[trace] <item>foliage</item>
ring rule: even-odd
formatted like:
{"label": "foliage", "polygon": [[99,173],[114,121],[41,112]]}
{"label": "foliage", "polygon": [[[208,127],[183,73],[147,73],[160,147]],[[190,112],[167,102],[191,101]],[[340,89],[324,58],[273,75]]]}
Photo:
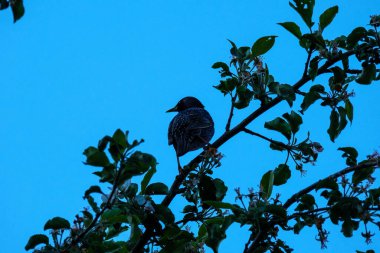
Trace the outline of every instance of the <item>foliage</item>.
{"label": "foliage", "polygon": [[23,0],[0,0],[0,10],[4,10],[10,7],[13,15],[13,22],[15,23],[17,21],[24,15],[25,11]]}
{"label": "foliage", "polygon": [[[343,236],[350,237],[361,227],[365,229],[361,234],[368,243],[374,235],[369,229],[380,226],[379,214],[380,208],[380,188],[375,187],[373,173],[379,166],[379,154],[375,153],[360,161],[358,151],[353,147],[338,147],[348,166],[294,193],[289,199],[280,199],[280,195],[273,196],[274,187],[287,184],[294,170],[304,173],[306,164],[315,164],[323,148],[321,144],[311,139],[309,134],[298,139],[298,132],[303,123],[303,114],[318,101],[320,105],[331,110],[327,132],[333,143],[349,123],[353,121],[354,107],[350,100],[353,94],[350,90],[353,84],[368,85],[380,79],[378,66],[380,62],[379,16],[372,16],[370,22],[372,28],[357,27],[349,34],[330,39],[324,37],[323,32],[333,21],[338,12],[338,6],[331,7],[320,15],[318,25],[313,22],[314,0],[295,0],[289,4],[302,18],[307,31],[303,33],[300,25],[291,20],[278,24],[293,34],[307,54],[305,68],[298,81],[293,84],[277,82],[261,57],[274,46],[276,36],[265,36],[255,41],[251,47],[245,46],[239,47],[230,40],[232,60],[228,63],[218,62],[211,66],[219,71],[221,77],[220,84],[213,86],[224,95],[230,98],[231,106],[224,134],[190,162],[174,180],[171,187],[153,180],[157,167],[157,161],[152,155],[136,150],[143,141],[129,141],[128,133],[118,129],[113,135],[102,138],[96,147],[89,147],[84,152],[87,165],[97,169],[93,174],[99,178],[100,185],[90,186],[83,196],[91,209],[84,208],[72,223],[61,217],[55,217],[47,221],[44,227],[51,235],[51,240],[47,235],[37,234],[30,238],[25,248],[37,252],[153,252],[204,252],[205,245],[217,253],[221,242],[226,238],[226,232],[233,223],[249,229],[250,234],[243,252],[292,252],[291,246],[279,238],[279,231],[291,231],[295,234],[300,234],[305,226],[316,228],[316,238],[325,248],[329,233],[324,227],[327,222],[340,226]],[[260,188],[243,193],[239,188],[235,189],[237,203],[224,201],[228,188],[222,179],[213,177],[213,171],[221,166],[222,155],[216,149],[241,132],[267,140],[271,150],[285,153],[284,160],[271,170],[264,173],[260,181]],[[302,99],[301,108],[291,110],[265,123],[263,127],[279,134],[278,141],[247,129],[249,124],[270,109],[284,101],[292,108],[296,98]],[[235,110],[247,109],[253,103],[258,107],[242,121],[231,128],[232,120]],[[169,206],[174,198],[180,196],[187,202],[180,214],[174,214]],[[300,89],[322,75],[329,76],[327,84],[313,84],[304,91]],[[188,228],[187,224],[198,224],[196,231]],[[354,69],[360,64],[360,69]]]}

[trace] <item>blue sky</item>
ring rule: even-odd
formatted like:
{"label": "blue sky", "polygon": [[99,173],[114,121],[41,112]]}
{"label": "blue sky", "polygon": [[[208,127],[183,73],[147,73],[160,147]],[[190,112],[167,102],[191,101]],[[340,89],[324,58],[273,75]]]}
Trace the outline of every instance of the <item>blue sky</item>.
{"label": "blue sky", "polygon": [[[26,1],[26,15],[14,26],[9,10],[0,12],[1,56],[0,131],[1,135],[0,188],[3,198],[0,214],[3,221],[0,239],[3,252],[22,252],[30,235],[42,232],[44,223],[53,216],[62,216],[71,221],[86,204],[82,198],[84,190],[97,182],[90,167],[84,166],[82,152],[87,146],[96,145],[99,139],[119,128],[130,131],[130,137],[146,140],[141,149],[154,155],[160,164],[154,180],[170,184],[177,172],[174,150],[167,145],[167,126],[174,115],[164,113],[183,97],[189,95],[198,97],[213,116],[216,126],[215,139],[223,133],[229,106],[229,100],[212,87],[219,82],[218,72],[210,68],[215,61],[230,61],[228,38],[240,46],[250,46],[257,38],[267,35],[278,35],[274,48],[264,58],[278,82],[293,84],[300,77],[306,54],[296,46],[298,42],[276,23],[287,21],[302,22],[286,1],[223,1],[106,1],[54,1],[42,0],[32,2]],[[321,142],[325,149],[316,166],[309,166],[306,178],[294,172],[288,186],[275,188],[285,199],[301,188],[345,166],[336,149],[341,146],[357,146],[361,158],[380,148],[378,128],[380,121],[378,99],[380,92],[377,83],[370,86],[353,85],[356,95],[352,100],[355,107],[354,123],[338,138],[335,144],[330,142],[327,133],[329,110],[315,106],[307,110],[299,137],[301,140],[310,130],[312,139]],[[234,187],[257,189],[262,174],[284,160],[284,154],[270,151],[262,140],[241,134],[219,149],[225,156],[222,167],[214,173],[230,186],[227,199],[234,200]],[[341,8],[334,22],[326,30],[326,36],[330,38],[350,32],[354,27],[367,25],[371,14],[380,14],[379,1],[353,1],[317,1],[315,17],[327,8],[337,4]],[[339,227],[327,227],[331,232],[327,252],[352,252],[356,249],[380,249],[379,234],[372,245],[367,246],[357,230],[355,238],[347,239],[341,235]],[[298,252],[320,252],[320,246],[314,239],[316,229],[307,229],[303,235],[284,234],[284,239]],[[219,252],[241,252],[248,237],[247,228],[232,227]],[[285,102],[250,125],[251,129],[274,138],[282,138],[263,129],[264,122],[291,110]],[[254,105],[236,114],[232,124],[237,123],[258,106]],[[181,159],[183,164],[198,153],[193,152]],[[172,205],[178,206],[181,201],[175,200]],[[300,101],[293,107],[298,110]],[[317,78],[316,83],[325,81]]]}

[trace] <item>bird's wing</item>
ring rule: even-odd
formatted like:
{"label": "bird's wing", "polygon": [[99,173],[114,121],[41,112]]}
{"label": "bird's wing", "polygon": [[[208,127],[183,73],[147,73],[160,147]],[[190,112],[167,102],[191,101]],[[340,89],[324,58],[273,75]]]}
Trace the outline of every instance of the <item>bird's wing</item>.
{"label": "bird's wing", "polygon": [[189,131],[207,128],[211,127],[215,124],[214,123],[210,115],[206,110],[202,109],[198,109],[196,110],[190,111],[187,116],[188,116],[189,125],[187,126],[187,130]]}

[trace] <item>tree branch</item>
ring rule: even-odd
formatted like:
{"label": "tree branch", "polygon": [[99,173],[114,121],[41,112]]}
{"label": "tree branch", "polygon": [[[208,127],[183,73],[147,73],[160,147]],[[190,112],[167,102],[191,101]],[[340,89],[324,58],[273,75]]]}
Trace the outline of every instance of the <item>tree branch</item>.
{"label": "tree branch", "polygon": [[[282,97],[278,96],[267,103],[262,105],[233,128],[220,136],[211,146],[217,149],[229,140],[242,131],[254,120],[270,109],[272,108],[284,100]],[[187,176],[202,160],[203,156],[206,153],[203,151],[191,161],[175,179],[168,193],[163,200],[161,204],[168,207],[177,194],[177,191]],[[345,57],[348,57],[355,54],[356,50],[350,50],[340,55],[328,60],[320,67],[318,71],[317,76],[323,73],[326,73],[329,67],[340,61]],[[142,252],[143,248],[146,243],[151,237],[154,232],[147,229],[143,234],[138,242],[135,246],[132,251],[134,253],[138,253]],[[305,75],[293,85],[293,90],[297,90],[311,80],[310,76]]]}
{"label": "tree branch", "polygon": [[286,209],[296,202],[297,202],[300,197],[308,193],[316,188],[321,181],[327,180],[336,179],[343,175],[347,174],[354,171],[372,167],[378,168],[379,166],[379,161],[375,160],[377,161],[369,161],[369,162],[350,167],[348,167],[329,176],[323,179],[316,182],[300,191],[295,194],[284,203],[283,207]]}
{"label": "tree branch", "polygon": [[291,148],[287,145],[279,141],[273,140],[267,137],[255,132],[254,132],[249,129],[245,128],[244,127],[243,132],[245,132],[251,135],[256,136],[265,140],[271,143],[275,144],[284,148],[288,150]]}

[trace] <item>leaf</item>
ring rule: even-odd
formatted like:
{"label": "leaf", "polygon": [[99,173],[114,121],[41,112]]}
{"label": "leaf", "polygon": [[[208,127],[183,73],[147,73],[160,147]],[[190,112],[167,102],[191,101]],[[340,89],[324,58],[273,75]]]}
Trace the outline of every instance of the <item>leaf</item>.
{"label": "leaf", "polygon": [[290,2],[289,3],[289,4],[302,18],[307,26],[310,28],[313,26],[314,22],[312,22],[312,16],[315,3],[315,0],[294,0],[294,3]]}
{"label": "leaf", "polygon": [[333,143],[339,134],[338,130],[339,124],[339,116],[338,112],[335,111],[337,110],[332,110],[330,116],[330,125],[327,131],[330,137],[330,139]]}
{"label": "leaf", "polygon": [[300,199],[300,204],[294,209],[297,211],[303,211],[307,210],[309,211],[314,210],[315,203],[315,199],[312,195],[308,194],[304,194]]}
{"label": "leaf", "polygon": [[236,210],[241,210],[241,208],[239,206],[228,203],[217,201],[204,201],[204,203],[215,208],[220,209],[228,209],[233,211]]}
{"label": "leaf", "polygon": [[142,181],[141,182],[141,194],[145,194],[145,190],[151,179],[156,172],[156,168],[154,167],[153,167],[148,170],[148,171],[145,175]]}
{"label": "leaf", "polygon": [[290,126],[291,130],[293,134],[297,133],[299,130],[299,126],[303,123],[302,118],[301,116],[292,110],[290,114],[288,113],[283,114],[283,116],[288,122]]}
{"label": "leaf", "polygon": [[372,174],[375,170],[373,167],[368,167],[370,168],[365,168],[357,170],[355,170],[352,176],[352,182],[355,186],[356,185],[365,180],[370,178]]}
{"label": "leaf", "polygon": [[128,217],[124,211],[123,213],[123,210],[118,208],[115,208],[104,211],[104,212],[101,217],[102,217],[102,223],[110,223],[108,224],[123,223],[128,222]]}
{"label": "leaf", "polygon": [[205,241],[206,245],[212,249],[214,253],[217,253],[218,251],[219,246],[222,240],[226,239],[226,231],[233,221],[231,216],[227,216],[223,218],[216,217],[218,218],[214,218],[207,220],[207,226],[206,224],[207,234],[207,238]]}
{"label": "leaf", "polygon": [[307,93],[306,92],[306,96],[305,94],[302,104],[301,102],[301,108],[303,112],[307,110],[310,106],[311,105],[316,101],[321,98],[320,94],[317,92],[311,91]]}
{"label": "leaf", "polygon": [[260,189],[261,189],[265,199],[269,199],[272,193],[274,180],[274,172],[271,170],[270,170],[262,176],[262,178],[260,182]]}
{"label": "leaf", "polygon": [[141,151],[136,151],[129,157],[128,158],[124,165],[120,178],[120,182],[124,182],[125,180],[129,179],[133,176],[141,175],[148,171],[151,168],[156,168],[157,163],[155,158],[151,155],[147,153],[139,152]]}
{"label": "leaf", "polygon": [[222,201],[225,196],[228,189],[228,188],[222,180],[218,178],[214,179],[213,181],[216,191],[215,196],[217,201]]}
{"label": "leaf", "polygon": [[346,116],[346,112],[344,108],[340,106],[338,107],[339,117],[340,115],[339,123],[338,134],[346,127],[347,123]]}
{"label": "leaf", "polygon": [[171,209],[161,204],[159,204],[155,206],[155,207],[157,218],[161,221],[166,225],[171,224],[173,224],[175,220],[174,214],[172,213]]}
{"label": "leaf", "polygon": [[167,195],[169,191],[168,186],[167,186],[163,183],[159,182],[157,183],[153,183],[146,187],[145,192],[145,194],[150,195]]}
{"label": "leaf", "polygon": [[265,128],[279,132],[285,136],[289,141],[291,137],[291,128],[289,124],[283,119],[279,117],[278,117],[271,121],[265,122],[264,126]]}
{"label": "leaf", "polygon": [[286,164],[281,164],[273,171],[274,177],[273,185],[275,185],[277,186],[285,184],[287,181],[291,176],[291,172],[288,165]]}
{"label": "leaf", "polygon": [[288,84],[281,84],[279,85],[278,86],[278,90],[277,94],[281,97],[286,100],[290,107],[292,107],[293,103],[293,100],[294,102],[296,98],[294,90],[292,86]]}
{"label": "leaf", "polygon": [[292,22],[285,22],[281,23],[277,23],[280,25],[290,32],[291,33],[296,37],[299,39],[301,38],[302,34],[300,28],[296,23]]}
{"label": "leaf", "polygon": [[359,222],[348,219],[343,222],[341,231],[345,237],[352,237],[353,233],[353,231],[358,229],[359,225]]}
{"label": "leaf", "polygon": [[42,244],[48,245],[49,243],[49,239],[46,235],[40,234],[36,234],[32,236],[31,236],[28,241],[25,247],[25,251],[26,250],[34,249],[37,245]]}
{"label": "leaf", "polygon": [[347,47],[350,49],[354,47],[359,41],[367,35],[367,30],[363,27],[356,27],[347,37]]}
{"label": "leaf", "polygon": [[319,23],[320,31],[323,32],[323,31],[333,20],[338,12],[338,6],[334,6],[330,8],[323,12],[319,18]]}
{"label": "leaf", "polygon": [[222,62],[217,62],[213,64],[212,67],[214,69],[223,68],[221,69],[225,72],[230,72],[229,69],[228,65],[226,63]]}
{"label": "leaf", "polygon": [[353,111],[354,109],[352,103],[351,104],[350,100],[346,99],[348,100],[345,100],[345,108],[347,116],[347,117],[349,120],[351,124],[353,120]]}
{"label": "leaf", "polygon": [[285,208],[280,205],[278,205],[270,204],[265,207],[265,212],[269,213],[280,218],[285,219],[287,218],[287,212]]}
{"label": "leaf", "polygon": [[273,46],[275,42],[275,38],[278,36],[266,36],[258,39],[253,45],[251,50],[253,58],[264,54],[270,50]]}
{"label": "leaf", "polygon": [[44,230],[53,229],[53,230],[64,229],[70,229],[70,224],[66,219],[59,217],[54,217],[46,222],[44,226]]}
{"label": "leaf", "polygon": [[232,41],[228,39],[227,39],[230,43],[232,47],[230,50],[231,55],[233,56],[237,56],[237,49],[238,51],[236,44]]}
{"label": "leaf", "polygon": [[315,188],[316,192],[317,191],[320,189],[325,189],[338,190],[339,188],[338,184],[337,184],[336,180],[332,179],[326,179],[318,182]]}
{"label": "leaf", "polygon": [[85,198],[91,194],[92,193],[98,193],[102,194],[103,193],[100,187],[98,186],[92,186],[86,190],[84,196]]}
{"label": "leaf", "polygon": [[352,147],[341,147],[337,149],[344,152],[342,155],[343,158],[346,158],[346,164],[349,166],[353,166],[357,165],[357,161],[358,153],[356,149]]}
{"label": "leaf", "polygon": [[11,8],[12,10],[14,23],[20,19],[24,14],[25,13],[25,9],[23,4],[23,0],[14,0],[10,2],[11,4]]}
{"label": "leaf", "polygon": [[363,66],[362,72],[359,75],[356,80],[357,83],[367,85],[372,83],[372,82],[376,77],[376,65],[373,63]]}
{"label": "leaf", "polygon": [[317,56],[313,58],[310,62],[309,69],[308,68],[308,73],[312,81],[314,81],[316,77],[318,74],[318,70],[319,56]]}
{"label": "leaf", "polygon": [[233,77],[234,78],[228,78],[225,80],[221,80],[219,85],[213,87],[219,90],[225,95],[231,93],[235,88],[235,87],[239,86],[239,82],[237,78]]}
{"label": "leaf", "polygon": [[109,161],[107,156],[106,156],[105,152],[101,151],[96,148],[91,146],[92,147],[87,148],[83,153],[87,158],[85,164],[97,167],[104,167],[108,165],[109,165]]}

